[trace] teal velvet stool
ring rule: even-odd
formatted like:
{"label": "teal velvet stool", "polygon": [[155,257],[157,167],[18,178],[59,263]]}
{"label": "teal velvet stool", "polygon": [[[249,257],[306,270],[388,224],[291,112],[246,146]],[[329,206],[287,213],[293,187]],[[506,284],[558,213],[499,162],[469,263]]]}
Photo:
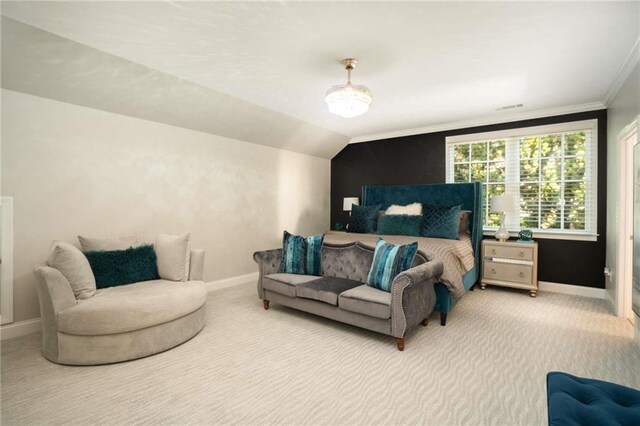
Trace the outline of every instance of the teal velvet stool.
{"label": "teal velvet stool", "polygon": [[571,425],[581,426],[596,425],[611,425],[634,426],[640,425],[640,391],[620,385],[599,380],[583,378],[560,372],[549,372],[547,376],[547,388],[548,420],[550,426]]}

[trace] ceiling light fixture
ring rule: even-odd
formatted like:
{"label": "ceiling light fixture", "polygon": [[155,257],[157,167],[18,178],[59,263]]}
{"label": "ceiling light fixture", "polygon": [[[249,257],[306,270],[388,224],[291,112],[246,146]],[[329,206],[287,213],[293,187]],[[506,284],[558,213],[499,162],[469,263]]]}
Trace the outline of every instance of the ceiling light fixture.
{"label": "ceiling light fixture", "polygon": [[372,101],[372,94],[370,90],[364,86],[351,84],[351,72],[357,64],[357,60],[353,58],[348,58],[341,61],[348,73],[348,81],[346,84],[334,86],[327,90],[325,99],[328,106],[329,112],[339,115],[346,118],[352,118],[363,114],[367,112]]}

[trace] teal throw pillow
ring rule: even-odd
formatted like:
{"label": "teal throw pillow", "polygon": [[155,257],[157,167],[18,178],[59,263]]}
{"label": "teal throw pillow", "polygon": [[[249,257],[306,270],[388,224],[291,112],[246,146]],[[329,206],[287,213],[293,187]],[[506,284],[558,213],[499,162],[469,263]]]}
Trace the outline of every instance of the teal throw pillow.
{"label": "teal throw pillow", "polygon": [[453,206],[436,206],[423,204],[423,218],[420,235],[426,237],[449,239],[458,239],[459,231],[459,216],[461,205]]}
{"label": "teal throw pillow", "polygon": [[307,275],[321,276],[321,256],[324,234],[319,235],[311,236],[305,239],[306,245],[306,266],[305,271]]}
{"label": "teal throw pillow", "polygon": [[385,291],[390,292],[392,283],[395,277],[400,273],[410,268],[412,264],[417,251],[418,246],[417,242],[404,245],[396,245],[385,242],[382,238],[379,238],[376,245],[372,264],[367,279],[366,285]]}
{"label": "teal throw pillow", "polygon": [[279,272],[297,274],[305,274],[305,269],[306,245],[304,237],[291,234],[284,230],[283,239],[283,256]]}
{"label": "teal throw pillow", "polygon": [[416,236],[420,236],[420,230],[422,222],[422,216],[418,215],[384,215],[378,219],[377,233],[383,235],[397,235]]}
{"label": "teal throw pillow", "polygon": [[353,233],[375,233],[377,223],[378,215],[381,205],[365,206],[353,205],[352,208],[350,219],[347,231]]}
{"label": "teal throw pillow", "polygon": [[320,276],[321,251],[324,236],[323,234],[308,237],[296,236],[284,230],[283,239],[283,257],[280,265],[279,272],[285,273]]}
{"label": "teal throw pillow", "polygon": [[96,287],[99,289],[129,284],[137,282],[153,280],[159,279],[156,254],[152,245],[148,244],[123,250],[99,251],[90,251],[84,253],[89,262],[96,281]]}

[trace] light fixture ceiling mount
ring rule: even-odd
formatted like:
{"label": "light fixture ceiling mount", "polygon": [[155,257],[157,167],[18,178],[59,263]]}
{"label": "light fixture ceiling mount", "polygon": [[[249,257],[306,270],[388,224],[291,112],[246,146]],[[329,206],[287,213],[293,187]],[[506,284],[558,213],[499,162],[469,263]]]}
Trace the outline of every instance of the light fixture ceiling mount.
{"label": "light fixture ceiling mount", "polygon": [[348,74],[348,80],[346,84],[334,86],[327,90],[325,99],[330,112],[346,118],[356,117],[367,112],[372,101],[372,93],[367,87],[360,85],[353,85],[351,82],[351,73],[358,62],[355,58],[346,58],[341,61]]}

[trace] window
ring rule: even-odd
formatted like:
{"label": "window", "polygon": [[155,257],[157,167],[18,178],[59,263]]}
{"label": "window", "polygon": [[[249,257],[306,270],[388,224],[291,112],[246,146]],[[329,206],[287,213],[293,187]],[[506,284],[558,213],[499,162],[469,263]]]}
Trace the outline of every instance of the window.
{"label": "window", "polygon": [[506,226],[512,232],[524,228],[533,230],[537,235],[552,234],[581,239],[595,239],[596,230],[597,180],[596,160],[597,152],[597,120],[591,120],[554,125],[516,129],[504,131],[447,137],[446,162],[446,178],[448,183],[480,181],[484,183],[484,230],[499,227],[499,214],[490,212],[490,201],[493,196],[505,193],[514,194],[519,203],[519,215],[515,212],[507,215]]}

